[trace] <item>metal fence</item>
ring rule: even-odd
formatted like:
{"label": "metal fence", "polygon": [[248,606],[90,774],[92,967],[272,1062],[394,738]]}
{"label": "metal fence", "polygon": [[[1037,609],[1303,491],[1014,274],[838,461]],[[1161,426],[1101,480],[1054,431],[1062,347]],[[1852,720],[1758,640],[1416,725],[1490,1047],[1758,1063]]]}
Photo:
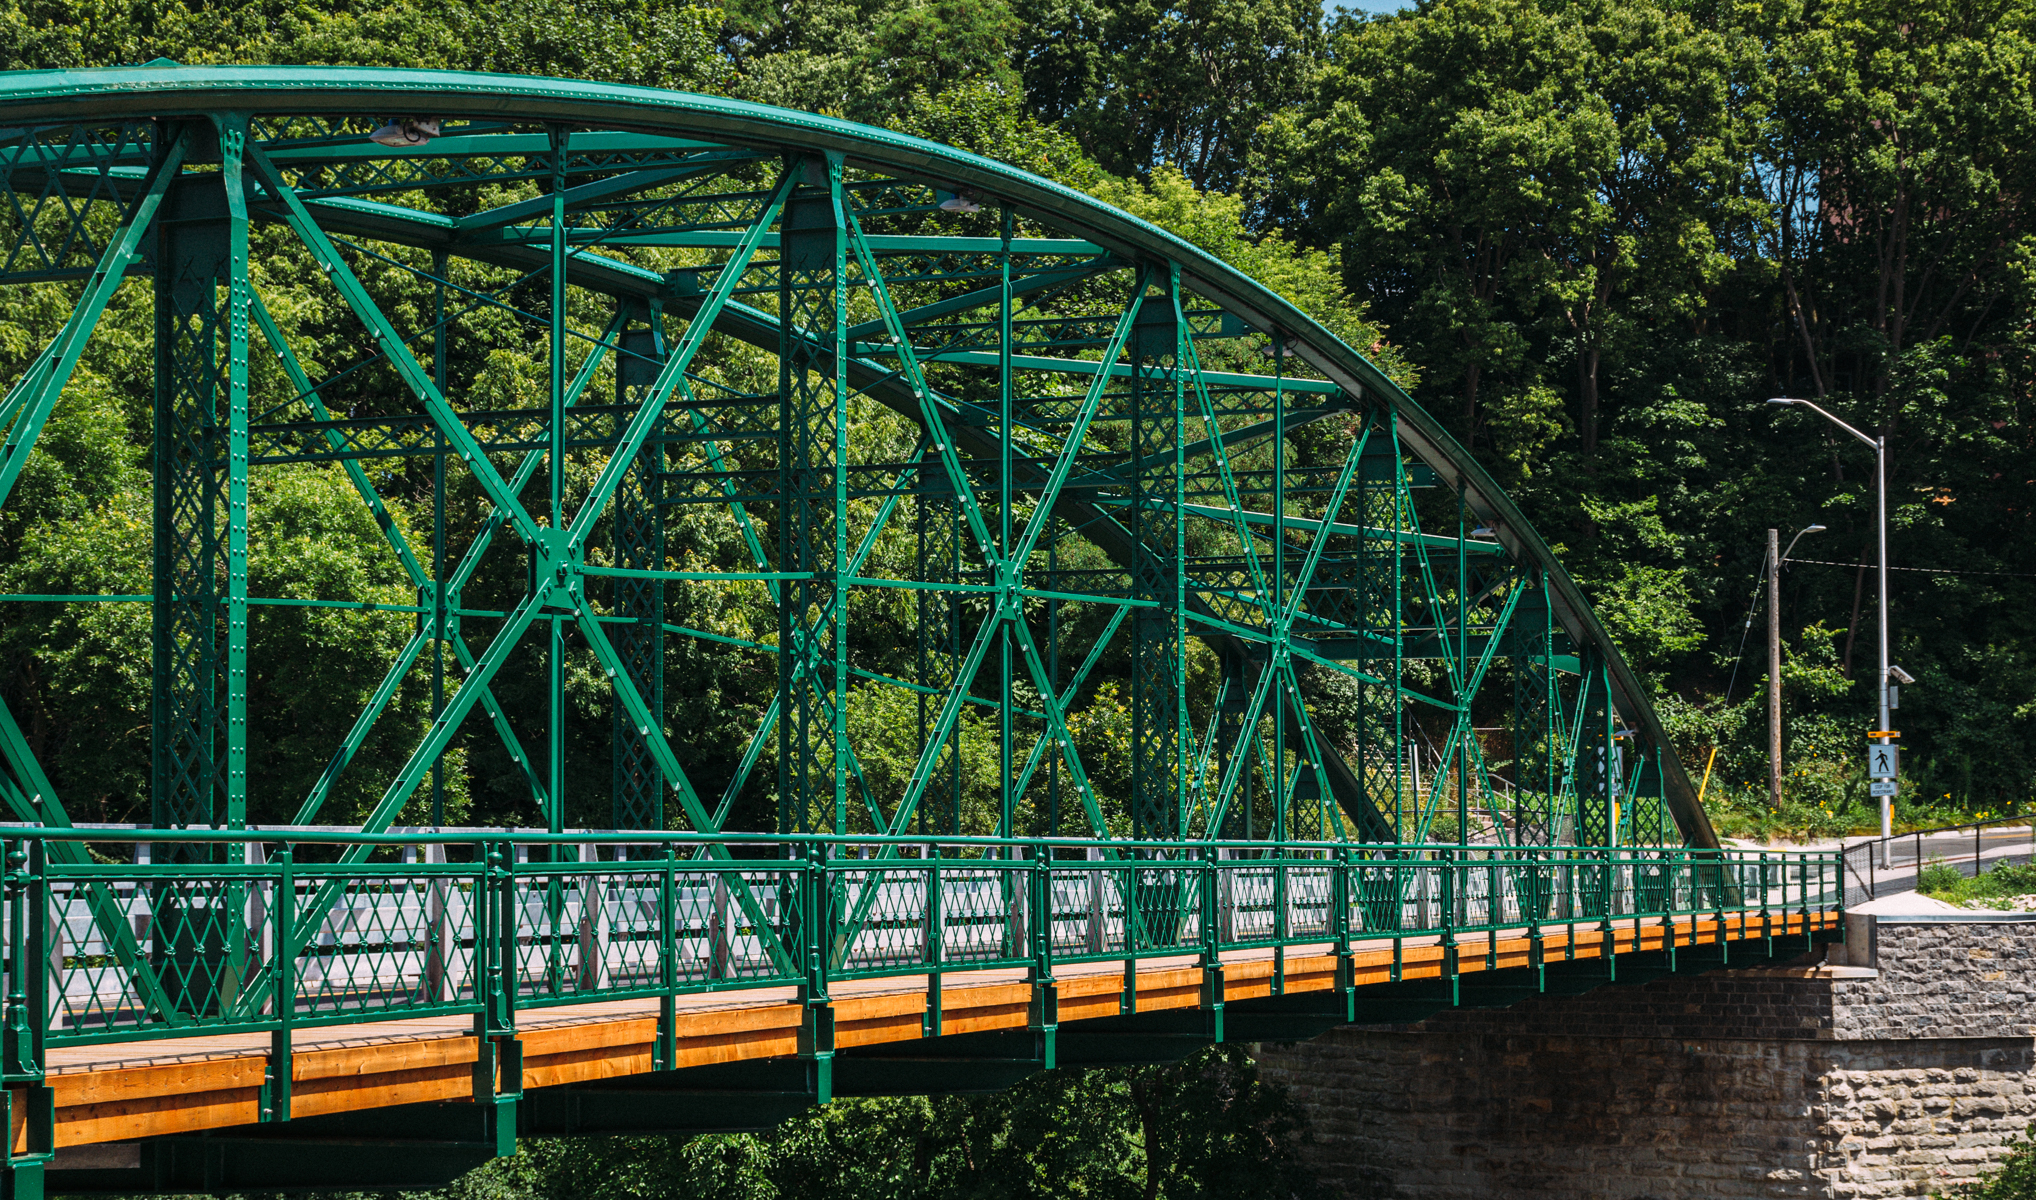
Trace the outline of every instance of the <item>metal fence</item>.
{"label": "metal fence", "polygon": [[[936,844],[780,838],[732,847],[678,834],[615,844],[612,834],[491,836],[448,842],[422,834],[275,842],[276,835],[6,830],[5,913],[10,1071],[43,1047],[467,1014],[506,1029],[519,1009],[744,988],[797,987],[824,997],[829,981],[1016,967],[1049,979],[1056,964],[1192,956],[1212,961],[1228,950],[1311,945],[1339,953],[1371,939],[1436,939],[1446,944],[1565,926],[1609,929],[1615,920],[1836,910],[1843,896],[1839,855],[1621,849],[1219,844],[1175,845],[984,840]],[[52,851],[90,841],[165,842],[213,860],[124,862]],[[361,861],[335,861],[344,845],[378,847]]]}
{"label": "metal fence", "polygon": [[1970,877],[2001,863],[2036,862],[2036,822],[2028,814],[1907,832],[1885,839],[1875,837],[1842,846],[1847,906],[1915,889],[1920,871],[1938,861]]}

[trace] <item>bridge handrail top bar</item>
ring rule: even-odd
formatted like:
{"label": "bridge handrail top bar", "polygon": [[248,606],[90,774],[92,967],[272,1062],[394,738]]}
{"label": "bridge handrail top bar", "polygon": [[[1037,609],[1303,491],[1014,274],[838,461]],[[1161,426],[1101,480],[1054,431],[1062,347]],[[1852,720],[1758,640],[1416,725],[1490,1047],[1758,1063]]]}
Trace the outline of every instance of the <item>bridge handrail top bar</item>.
{"label": "bridge handrail top bar", "polygon": [[2024,813],[1948,825],[1916,829],[1888,835],[1885,839],[1876,833],[1851,841],[1841,839],[1838,849],[1844,852],[1884,842],[1895,842],[1914,837],[1999,827],[2026,826],[2036,830],[2036,814]]}
{"label": "bridge handrail top bar", "polygon": [[1773,858],[1821,859],[1838,857],[1842,850],[1751,850],[1639,846],[1514,846],[1501,843],[1361,843],[1291,839],[1283,841],[1231,839],[1129,840],[1066,837],[1006,838],[980,836],[844,835],[741,833],[706,833],[691,831],[578,830],[554,832],[533,829],[461,827],[434,830],[418,827],[374,833],[334,826],[252,826],[242,830],[145,828],[117,825],[36,826],[0,822],[0,839],[78,842],[249,844],[283,843],[404,846],[490,841],[529,845],[812,846],[859,846],[1112,849],[1121,851],[1246,849],[1279,851],[1394,852],[1447,855],[1483,852],[1538,858],[1585,856],[1602,859],[1627,856],[1655,859],[1684,856],[1709,860]]}

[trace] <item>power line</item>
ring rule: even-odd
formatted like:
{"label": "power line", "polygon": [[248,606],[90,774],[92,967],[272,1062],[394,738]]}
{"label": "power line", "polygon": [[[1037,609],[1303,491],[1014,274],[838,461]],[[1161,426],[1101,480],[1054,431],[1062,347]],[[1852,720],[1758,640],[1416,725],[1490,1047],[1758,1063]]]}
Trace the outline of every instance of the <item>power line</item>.
{"label": "power line", "polygon": [[[1959,575],[2036,578],[2036,572],[1979,571],[1906,567],[1891,565],[1888,569],[1894,571],[1904,571],[1937,575]],[[1784,561],[1788,563],[1804,563],[1866,569],[1873,564],[1805,559],[1791,557]]]}

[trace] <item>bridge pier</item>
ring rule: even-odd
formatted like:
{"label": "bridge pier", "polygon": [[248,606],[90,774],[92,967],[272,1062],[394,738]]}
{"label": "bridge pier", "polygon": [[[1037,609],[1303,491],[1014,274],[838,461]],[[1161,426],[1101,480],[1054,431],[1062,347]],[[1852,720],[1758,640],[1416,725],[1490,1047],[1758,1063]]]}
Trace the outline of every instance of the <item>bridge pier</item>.
{"label": "bridge pier", "polygon": [[2036,1117],[2036,916],[1923,917],[1851,915],[1847,940],[1786,965],[1664,976],[1639,986],[1605,987],[1580,996],[1539,995],[1510,1008],[1454,1008],[1412,1025],[1345,1026],[1311,1042],[1264,1046],[1259,1060],[1266,1079],[1289,1086],[1316,1129],[1310,1154],[1336,1192],[1347,1197],[1546,1197],[1600,1200],[1785,1197],[1920,1198],[1980,1175]]}

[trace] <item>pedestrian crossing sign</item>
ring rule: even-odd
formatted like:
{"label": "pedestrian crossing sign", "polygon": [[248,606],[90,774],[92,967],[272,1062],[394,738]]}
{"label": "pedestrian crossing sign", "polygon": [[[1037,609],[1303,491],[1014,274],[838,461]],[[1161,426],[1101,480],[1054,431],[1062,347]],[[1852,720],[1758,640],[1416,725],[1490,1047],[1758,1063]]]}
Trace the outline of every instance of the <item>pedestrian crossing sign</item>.
{"label": "pedestrian crossing sign", "polygon": [[1869,743],[1867,750],[1869,766],[1869,777],[1876,779],[1895,779],[1898,774],[1898,747],[1893,745]]}

